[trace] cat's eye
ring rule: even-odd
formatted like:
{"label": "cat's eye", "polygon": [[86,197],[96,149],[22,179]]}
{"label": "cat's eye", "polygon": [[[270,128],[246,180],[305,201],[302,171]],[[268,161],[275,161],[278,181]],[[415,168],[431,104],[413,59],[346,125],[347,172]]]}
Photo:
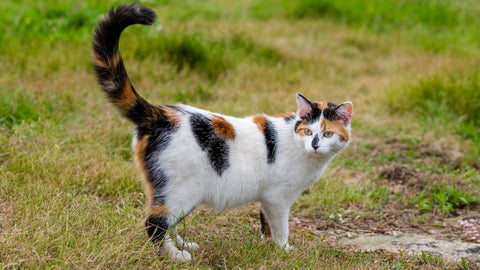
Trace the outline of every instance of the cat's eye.
{"label": "cat's eye", "polygon": [[323,133],[323,136],[327,138],[329,138],[333,136],[334,134],[334,133],[330,131],[327,131]]}
{"label": "cat's eye", "polygon": [[304,131],[305,135],[310,136],[312,135],[312,131],[309,129],[308,128],[304,129]]}

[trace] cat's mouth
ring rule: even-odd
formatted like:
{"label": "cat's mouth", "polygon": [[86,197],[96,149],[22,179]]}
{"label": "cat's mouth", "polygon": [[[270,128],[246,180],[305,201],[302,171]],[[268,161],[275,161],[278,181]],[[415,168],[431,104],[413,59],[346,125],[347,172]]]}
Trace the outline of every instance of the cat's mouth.
{"label": "cat's mouth", "polygon": [[318,157],[319,156],[325,156],[329,154],[331,152],[327,149],[317,148],[318,149],[311,148],[313,149],[310,149],[309,153],[310,155]]}

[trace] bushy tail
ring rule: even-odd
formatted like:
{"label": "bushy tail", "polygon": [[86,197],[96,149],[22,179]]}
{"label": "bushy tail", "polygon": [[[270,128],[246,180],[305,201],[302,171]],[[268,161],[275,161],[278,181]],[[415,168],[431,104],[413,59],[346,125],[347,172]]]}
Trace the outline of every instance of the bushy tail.
{"label": "bushy tail", "polygon": [[110,9],[107,15],[102,18],[95,29],[93,44],[93,55],[94,65],[98,81],[103,91],[106,93],[107,97],[123,115],[137,125],[142,126],[149,124],[161,115],[160,109],[150,104],[138,95],[129,79],[122,60],[119,49],[119,39],[123,30],[130,25],[135,24],[151,25],[156,20],[156,15],[154,11],[146,7],[135,4],[130,5],[122,5],[114,9]]}

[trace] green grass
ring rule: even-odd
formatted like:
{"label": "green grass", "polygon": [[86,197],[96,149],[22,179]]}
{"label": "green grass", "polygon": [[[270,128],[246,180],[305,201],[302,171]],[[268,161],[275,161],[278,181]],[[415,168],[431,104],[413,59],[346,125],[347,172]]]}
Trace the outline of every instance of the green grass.
{"label": "green grass", "polygon": [[409,202],[414,205],[418,208],[421,213],[436,211],[440,211],[447,214],[450,214],[459,209],[461,209],[480,203],[480,196],[472,196],[465,190],[457,190],[455,183],[451,186],[439,185],[435,184],[432,188],[424,189],[413,198]]}
{"label": "green grass", "polygon": [[478,47],[477,41],[480,36],[480,32],[475,25],[479,23],[478,16],[478,10],[469,8],[469,4],[461,5],[449,0],[422,0],[418,1],[402,0],[376,0],[372,1],[362,0],[345,1],[325,0],[302,0],[300,1],[262,1],[252,6],[251,11],[252,16],[264,19],[281,16],[296,19],[301,18],[328,19],[357,28],[365,28],[371,31],[382,33],[395,31],[401,33],[401,38],[406,38],[411,42],[415,43],[427,50],[469,50],[468,47]]}
{"label": "green grass", "polygon": [[275,49],[256,43],[250,38],[244,34],[236,33],[229,37],[217,40],[213,40],[202,33],[185,34],[167,33],[162,31],[150,39],[136,44],[135,53],[135,57],[141,60],[149,58],[157,58],[169,62],[176,67],[177,72],[187,69],[199,72],[211,81],[215,81],[221,75],[231,69],[245,58],[249,57],[253,59],[258,63],[274,64],[284,59],[283,55]]}
{"label": "green grass", "polygon": [[479,166],[478,160],[474,160],[480,153],[480,134],[479,130],[480,124],[480,83],[478,72],[464,74],[436,75],[426,77],[400,90],[394,88],[389,92],[388,101],[391,110],[397,112],[413,112],[422,116],[426,123],[437,123],[456,131],[462,137],[470,141],[476,146],[476,150],[472,151],[469,157],[475,166]]}
{"label": "green grass", "polygon": [[[159,21],[151,27],[135,26],[124,32],[120,46],[130,78],[141,95],[154,103],[181,102],[209,110],[238,116],[295,111],[295,93],[300,92],[311,98],[339,103],[348,100],[354,102],[353,141],[350,147],[329,165],[323,178],[307,189],[292,207],[292,216],[332,224],[341,213],[346,218],[377,216],[392,210],[425,212],[420,218],[428,227],[430,220],[450,217],[452,211],[478,211],[480,153],[478,68],[480,17],[473,1],[301,1],[241,1],[229,3],[217,0],[200,1],[140,1],[158,11]],[[288,254],[259,238],[258,206],[253,205],[219,214],[199,207],[181,226],[180,232],[200,244],[201,248],[190,263],[179,265],[163,260],[146,237],[143,187],[132,159],[130,125],[107,103],[96,82],[91,62],[91,41],[93,29],[100,16],[120,1],[27,1],[4,2],[0,7],[0,128],[0,268],[19,268],[296,268],[363,269],[446,268],[450,265],[428,255],[415,257],[399,254],[361,252],[336,246],[307,229],[292,225],[290,241],[297,249]],[[381,166],[397,162],[407,164],[440,181],[425,181],[423,190],[409,188],[399,192],[379,174]],[[451,147],[464,154],[459,166],[445,163],[436,148],[417,148],[425,142],[441,146],[442,151]]]}

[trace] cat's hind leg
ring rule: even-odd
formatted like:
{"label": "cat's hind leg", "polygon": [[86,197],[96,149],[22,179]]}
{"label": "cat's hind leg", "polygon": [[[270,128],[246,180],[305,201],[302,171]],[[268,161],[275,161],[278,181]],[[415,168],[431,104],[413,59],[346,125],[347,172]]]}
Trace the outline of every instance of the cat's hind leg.
{"label": "cat's hind leg", "polygon": [[[160,203],[151,203],[148,208],[149,216],[146,222],[147,233],[152,241],[160,246],[160,254],[164,255],[173,261],[178,262],[182,262],[191,260],[191,255],[188,251],[180,250],[177,248],[174,240],[179,240],[176,236],[176,225],[180,222],[192,211],[194,207],[191,203],[185,202],[183,204],[180,202],[172,202],[170,201],[167,207]],[[186,244],[182,242],[183,245],[191,250],[199,247],[195,244]],[[187,213],[183,211],[182,205],[186,206],[188,210]]]}
{"label": "cat's hind leg", "polygon": [[199,245],[197,243],[193,242],[187,242],[183,240],[181,236],[177,234],[177,236],[176,234],[177,244],[180,249],[184,249],[190,252],[191,252],[195,251],[199,249]]}
{"label": "cat's hind leg", "polygon": [[[191,242],[184,242],[182,238],[176,233],[176,227],[186,216],[192,212],[197,203],[189,198],[184,196],[181,199],[179,196],[175,196],[175,192],[172,192],[167,200],[166,198],[167,204],[166,208],[168,213],[168,217],[167,221],[169,225],[164,244],[161,249],[161,253],[168,256],[171,260],[179,262],[191,260],[191,254],[189,253],[199,248],[198,244]],[[180,247],[180,250],[176,247]]]}
{"label": "cat's hind leg", "polygon": [[182,262],[191,260],[191,255],[186,251],[181,251],[176,248],[175,244],[172,240],[170,236],[170,231],[175,228],[169,224],[169,220],[168,216],[162,215],[156,216],[150,215],[146,221],[146,226],[147,232],[151,240],[155,243],[160,245],[160,254],[168,256],[169,259],[176,262]]}
{"label": "cat's hind leg", "polygon": [[[172,226],[172,234],[175,234],[177,246],[182,250],[184,249],[191,252],[197,250],[199,247],[197,243],[191,242],[187,242],[183,240],[181,236],[177,232],[176,225],[179,223],[194,210],[195,204],[190,201],[182,200],[175,203],[169,203],[172,205],[169,207],[170,215],[170,222],[176,226]],[[183,210],[186,205],[188,212]]]}

